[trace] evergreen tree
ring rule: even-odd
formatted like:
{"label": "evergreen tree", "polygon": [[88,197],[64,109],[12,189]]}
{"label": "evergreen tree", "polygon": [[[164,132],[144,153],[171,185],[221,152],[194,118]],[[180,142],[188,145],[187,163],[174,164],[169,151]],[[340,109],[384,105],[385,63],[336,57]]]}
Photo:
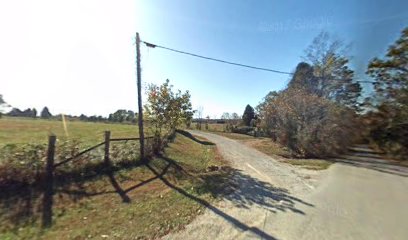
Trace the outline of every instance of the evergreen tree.
{"label": "evergreen tree", "polygon": [[40,117],[46,119],[53,117],[52,116],[52,115],[47,107],[44,107],[42,111],[41,112]]}
{"label": "evergreen tree", "polygon": [[252,107],[248,104],[245,109],[242,117],[243,122],[246,126],[250,126],[251,120],[255,118],[255,112],[253,107]]}
{"label": "evergreen tree", "polygon": [[32,118],[36,118],[37,116],[37,111],[34,107],[32,110]]}
{"label": "evergreen tree", "polygon": [[375,58],[369,64],[367,73],[376,80],[375,84],[376,96],[376,102],[380,103],[376,113],[371,114],[370,119],[373,123],[371,127],[371,137],[377,142],[379,146],[386,150],[391,152],[395,157],[406,158],[408,151],[408,61],[408,28],[405,28],[402,32],[401,36],[394,44],[390,46],[384,59]]}

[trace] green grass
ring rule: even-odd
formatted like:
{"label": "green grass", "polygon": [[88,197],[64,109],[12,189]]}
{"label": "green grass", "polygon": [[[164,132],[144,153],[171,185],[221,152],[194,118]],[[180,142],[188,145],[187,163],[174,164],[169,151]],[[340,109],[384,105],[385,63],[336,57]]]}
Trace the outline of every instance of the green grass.
{"label": "green grass", "polygon": [[65,132],[63,123],[62,121],[11,117],[2,117],[0,120],[0,146],[11,143],[47,143],[48,135],[55,134],[60,140],[73,139],[79,139],[84,145],[89,146],[103,141],[104,131],[109,130],[111,131],[111,137],[138,137],[138,129],[137,125],[118,124],[98,123],[75,121],[66,121],[67,132]]}
{"label": "green grass", "polygon": [[[208,202],[216,201],[228,180],[229,171],[223,170],[208,172],[208,166],[217,165],[226,165],[219,153],[215,145],[204,145],[178,134],[175,141],[169,144],[163,155],[150,160],[149,166],[157,172],[163,174],[161,179],[146,165],[136,165],[124,168],[114,173],[114,179],[123,191],[128,190],[125,195],[130,199],[130,203],[125,203],[106,174],[100,174],[83,182],[73,182],[66,185],[60,185],[56,183],[56,192],[54,196],[53,215],[53,226],[42,233],[39,227],[41,196],[33,190],[29,190],[30,194],[22,194],[15,199],[7,199],[4,194],[0,199],[0,239],[101,239],[105,237],[120,239],[153,239],[183,228],[187,224],[193,220],[195,216],[203,212],[205,207],[192,198],[180,193],[180,189],[189,195],[197,197]],[[71,131],[81,137],[81,131],[96,132],[98,136],[105,126],[109,126],[113,129],[120,130],[132,129],[136,126],[72,122]],[[57,130],[59,122],[55,121],[13,119],[0,119],[9,126],[21,126],[25,129],[34,129],[30,122],[44,131],[48,123]],[[29,137],[27,133],[20,138],[16,133],[13,137],[7,136],[2,138],[3,142],[8,139],[18,142],[24,142],[28,139],[37,139],[42,138],[37,136]],[[17,130],[8,129],[11,134]],[[18,123],[11,124],[10,120],[14,120]],[[86,125],[93,129],[87,130]],[[58,131],[63,131],[60,127]]]}

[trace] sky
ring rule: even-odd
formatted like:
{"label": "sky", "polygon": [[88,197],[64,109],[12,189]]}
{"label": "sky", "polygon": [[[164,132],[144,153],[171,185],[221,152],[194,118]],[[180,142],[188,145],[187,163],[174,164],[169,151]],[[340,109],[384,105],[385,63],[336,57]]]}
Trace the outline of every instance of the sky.
{"label": "sky", "polygon": [[[119,109],[137,110],[135,54],[135,33],[139,32],[142,40],[164,46],[224,60],[283,71],[293,71],[302,58],[304,50],[321,31],[327,32],[352,46],[350,51],[351,65],[359,79],[366,79],[364,73],[370,58],[383,56],[388,46],[398,38],[402,29],[408,26],[408,1],[400,0],[357,1],[353,0],[336,1],[332,0],[304,1],[285,0],[253,1],[248,0],[222,1],[217,0],[199,1],[187,1],[146,0],[134,1],[72,0],[62,1],[58,0],[14,1],[0,0],[0,93],[9,104],[22,110],[34,107],[39,111],[46,105],[52,113],[99,115],[105,116]],[[175,89],[190,90],[194,109],[203,107],[205,116],[218,117],[225,112],[242,114],[247,103],[255,107],[269,91],[284,89],[290,76],[265,72],[212,62],[159,49],[141,46],[142,79],[144,89],[149,83],[161,84],[168,78]]]}

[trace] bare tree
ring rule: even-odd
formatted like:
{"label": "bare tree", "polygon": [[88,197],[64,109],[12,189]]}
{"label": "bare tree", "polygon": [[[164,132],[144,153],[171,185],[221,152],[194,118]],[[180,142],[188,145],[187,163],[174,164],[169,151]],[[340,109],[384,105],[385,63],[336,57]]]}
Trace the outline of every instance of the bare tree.
{"label": "bare tree", "polygon": [[235,113],[235,112],[231,114],[231,120],[232,124],[236,125],[241,118],[240,117],[237,113]]}
{"label": "bare tree", "polygon": [[201,130],[203,117],[203,106],[199,106],[196,112],[198,114],[196,115],[198,120],[197,128],[200,130]]}
{"label": "bare tree", "polygon": [[230,118],[230,114],[228,112],[224,112],[221,117],[222,120],[229,120]]}
{"label": "bare tree", "polygon": [[321,32],[312,42],[305,51],[305,56],[302,58],[307,62],[299,64],[293,77],[289,85],[291,87],[301,88],[312,94],[331,100],[355,109],[358,107],[358,99],[361,93],[361,85],[357,82],[353,81],[354,71],[349,68],[349,61],[350,57],[346,55],[350,49],[350,45],[346,45],[341,41],[332,37],[326,32]]}

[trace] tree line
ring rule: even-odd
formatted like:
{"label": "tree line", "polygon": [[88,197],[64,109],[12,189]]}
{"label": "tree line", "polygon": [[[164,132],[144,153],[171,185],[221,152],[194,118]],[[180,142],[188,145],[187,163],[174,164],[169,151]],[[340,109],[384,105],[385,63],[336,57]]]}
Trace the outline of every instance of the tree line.
{"label": "tree line", "polygon": [[[84,114],[80,114],[79,116],[71,115],[68,114],[63,116],[68,120],[77,120],[91,122],[105,122],[126,123],[130,123],[134,124],[137,120],[137,115],[134,111],[130,110],[119,109],[113,113],[109,114],[107,118],[99,115],[88,116]],[[56,119],[60,120],[62,118],[62,114],[52,115],[48,107],[44,107],[39,114],[35,108],[28,108],[24,110],[19,109],[15,107],[3,115],[15,117],[37,118],[48,119]],[[0,97],[0,107],[3,106],[12,107],[6,103],[1,94]],[[0,118],[3,114],[0,111]]]}
{"label": "tree line", "polygon": [[250,134],[255,134],[257,131],[286,147],[296,156],[309,158],[314,157],[330,157],[346,151],[349,146],[355,143],[365,143],[388,154],[394,158],[407,159],[408,147],[408,27],[402,31],[400,38],[388,48],[386,55],[382,58],[374,58],[368,63],[366,72],[372,81],[374,88],[370,95],[364,94],[359,79],[355,78],[354,71],[349,64],[350,58],[347,54],[349,49],[343,42],[330,36],[327,32],[320,33],[306,49],[302,58],[302,62],[298,63],[285,89],[278,91],[270,91],[255,108],[247,105],[241,118],[235,115],[232,119],[230,113],[224,113],[221,118],[226,119],[226,131]]}
{"label": "tree line", "polygon": [[38,116],[37,110],[34,108],[28,108],[24,110],[20,110],[19,108],[13,108],[7,113],[5,115],[13,117],[22,117],[35,118],[39,117],[45,119],[49,119],[53,117],[53,115],[52,115],[47,107],[44,107]]}
{"label": "tree line", "polygon": [[346,56],[347,48],[342,42],[332,38],[329,34],[324,32],[318,35],[306,50],[302,61],[297,66],[285,90],[270,92],[256,108],[257,125],[266,135],[291,150],[295,155],[303,157],[325,157],[332,156],[345,151],[352,143],[363,142],[390,154],[394,157],[406,159],[408,150],[408,28],[403,30],[400,38],[390,46],[386,55],[383,59],[376,58],[370,61],[367,67],[367,74],[373,79],[374,91],[369,97],[363,96],[361,83],[354,76],[354,72],[349,65],[350,57]]}

